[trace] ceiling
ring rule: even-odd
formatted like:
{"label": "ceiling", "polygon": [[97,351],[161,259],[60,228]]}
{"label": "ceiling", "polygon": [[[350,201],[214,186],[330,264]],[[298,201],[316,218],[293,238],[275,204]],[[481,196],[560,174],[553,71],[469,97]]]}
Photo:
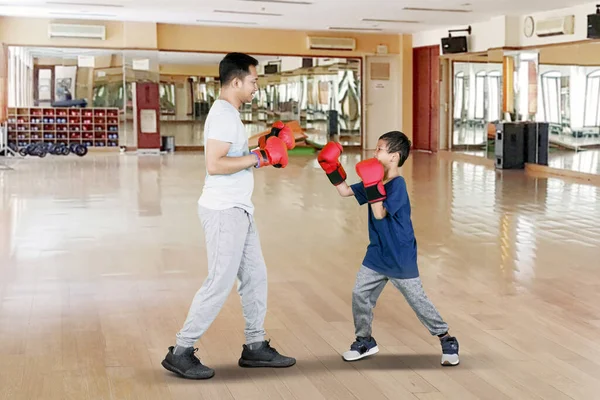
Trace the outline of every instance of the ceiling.
{"label": "ceiling", "polygon": [[[9,0],[0,0],[0,14],[25,17],[42,17],[56,19],[79,19],[145,21],[216,26],[233,26],[307,30],[320,31],[325,30],[340,31],[383,32],[411,33],[483,21],[498,15],[521,15],[533,12],[564,8],[590,2],[586,0],[429,0],[425,3],[414,0],[168,0]],[[448,11],[425,11],[421,8],[452,10]]]}

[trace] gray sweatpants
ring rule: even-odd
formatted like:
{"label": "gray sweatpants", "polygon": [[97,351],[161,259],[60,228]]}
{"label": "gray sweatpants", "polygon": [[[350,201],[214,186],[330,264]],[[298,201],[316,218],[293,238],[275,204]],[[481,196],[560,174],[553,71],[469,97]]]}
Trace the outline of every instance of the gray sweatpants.
{"label": "gray sweatpants", "polygon": [[370,337],[372,332],[373,310],[380,295],[389,280],[403,295],[408,303],[414,311],[421,322],[429,331],[433,335],[440,335],[448,332],[448,326],[444,321],[423,290],[422,284],[420,278],[404,279],[390,278],[362,265],[357,274],[355,285],[353,292],[352,305],[355,329],[355,335],[358,337]]}
{"label": "gray sweatpants", "polygon": [[194,297],[182,330],[177,335],[176,345],[183,347],[191,347],[206,331],[217,316],[229,295],[237,278],[237,289],[240,296],[245,320],[245,335],[247,344],[263,341],[265,336],[264,325],[267,302],[267,274],[258,234],[252,215],[240,208],[232,208],[224,210],[212,210],[199,206],[198,213],[204,229],[208,262],[208,275],[203,284]]}

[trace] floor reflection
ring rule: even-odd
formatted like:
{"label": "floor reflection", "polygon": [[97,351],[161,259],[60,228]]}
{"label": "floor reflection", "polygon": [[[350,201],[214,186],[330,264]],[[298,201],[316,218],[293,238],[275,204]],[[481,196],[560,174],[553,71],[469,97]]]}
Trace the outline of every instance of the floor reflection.
{"label": "floor reflection", "polygon": [[[183,322],[190,300],[207,273],[204,239],[195,209],[204,179],[204,159],[202,153],[177,153],[158,156],[107,153],[76,157],[26,158],[12,165],[14,171],[0,171],[0,355],[14,361],[24,356],[32,362],[10,362],[0,367],[0,376],[9,376],[19,393],[22,382],[41,393],[48,381],[35,379],[52,364],[62,377],[65,371],[78,371],[83,379],[105,381],[115,365],[125,365],[133,371],[122,382],[134,382],[138,373],[160,370],[158,363]],[[456,159],[415,152],[402,169],[411,198],[413,223],[418,241],[420,273],[428,294],[459,336],[471,369],[483,368],[503,387],[516,387],[513,377],[494,373],[494,368],[510,372],[518,361],[519,371],[538,376],[540,354],[553,362],[595,363],[598,310],[598,249],[600,245],[600,207],[598,187],[555,179],[532,178],[519,171],[502,171]],[[316,155],[293,154],[286,169],[267,168],[254,171],[256,219],[269,272],[269,309],[267,330],[278,341],[309,353],[334,357],[353,340],[351,294],[356,272],[368,244],[367,209],[338,196],[316,161]],[[427,335],[400,293],[388,286],[378,303],[374,328],[384,350],[415,355],[439,352],[438,344]],[[243,340],[243,323],[239,299],[234,289],[218,319],[202,340],[203,355],[226,366],[237,363],[230,350]],[[354,164],[372,154],[349,150],[341,156],[350,183],[358,181]],[[161,371],[152,376],[153,390],[162,390],[170,378]],[[299,343],[297,322],[310,334],[310,341]],[[557,368],[556,375],[579,379],[569,369]],[[551,382],[539,381],[537,387],[553,391]],[[214,342],[229,350],[211,354]],[[133,353],[145,355],[143,364],[131,359]],[[599,384],[588,376],[581,384]],[[224,388],[222,381],[215,380],[213,388]]]}

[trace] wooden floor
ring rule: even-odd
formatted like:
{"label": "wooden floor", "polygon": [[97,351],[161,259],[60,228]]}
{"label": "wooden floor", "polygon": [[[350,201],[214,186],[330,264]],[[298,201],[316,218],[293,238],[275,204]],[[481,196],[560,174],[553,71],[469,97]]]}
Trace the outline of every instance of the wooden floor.
{"label": "wooden floor", "polygon": [[[430,336],[391,284],[384,291],[375,310],[374,334],[382,352],[370,359],[346,364],[340,357],[354,340],[350,293],[367,244],[367,210],[352,199],[340,199],[312,156],[295,156],[287,169],[255,170],[257,219],[269,272],[269,307],[265,326],[275,348],[298,359],[297,366],[283,370],[244,370],[237,367],[243,341],[243,319],[238,295],[234,289],[222,312],[198,344],[201,361],[217,370],[212,381],[182,381],[159,365],[182,325],[192,298],[206,275],[206,254],[195,205],[203,184],[204,166],[202,154],[184,153],[159,157],[111,154],[26,159],[8,163],[13,169],[0,172],[0,399],[377,399],[598,399],[600,388],[600,188],[556,179],[533,179],[518,171],[497,172],[487,166],[416,153],[404,168],[413,206],[413,220],[419,244],[420,269],[425,289],[461,343],[461,365],[454,368],[441,368],[439,340]],[[354,168],[360,154],[343,156],[350,182],[357,180]]]}

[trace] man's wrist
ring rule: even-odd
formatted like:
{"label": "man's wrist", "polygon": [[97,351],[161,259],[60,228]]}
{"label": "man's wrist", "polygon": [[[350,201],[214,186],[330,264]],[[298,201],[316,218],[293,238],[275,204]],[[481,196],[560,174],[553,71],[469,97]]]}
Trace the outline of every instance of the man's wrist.
{"label": "man's wrist", "polygon": [[251,154],[255,156],[255,162],[253,166],[255,167],[253,168],[259,168],[260,164],[260,158],[257,153],[253,152]]}

